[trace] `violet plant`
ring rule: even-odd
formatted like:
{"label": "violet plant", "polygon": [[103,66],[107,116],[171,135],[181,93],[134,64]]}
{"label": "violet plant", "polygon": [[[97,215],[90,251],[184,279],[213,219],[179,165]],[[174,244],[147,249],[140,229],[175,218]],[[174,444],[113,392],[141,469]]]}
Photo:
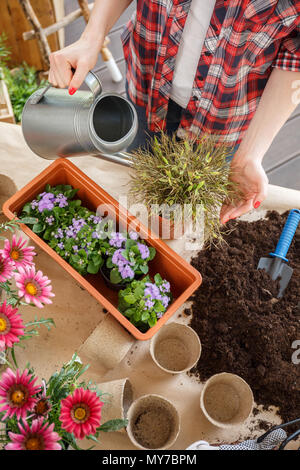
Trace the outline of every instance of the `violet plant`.
{"label": "violet plant", "polygon": [[37,223],[31,225],[32,230],[42,238],[64,259],[82,275],[99,273],[98,272],[103,262],[101,247],[102,238],[98,236],[99,232],[99,225],[102,219],[93,212],[86,208],[81,206],[81,199],[74,199],[78,190],[69,185],[60,185],[53,187],[47,185],[44,192],[38,195],[36,199],[26,204],[23,208],[22,215],[26,215],[38,219]]}
{"label": "violet plant", "polygon": [[142,240],[141,240],[136,232],[132,231],[128,233],[112,232],[108,234],[108,239],[104,242],[106,258],[105,266],[109,272],[110,281],[114,284],[126,284],[139,276],[146,275],[149,271],[148,263],[155,257],[156,252],[155,248],[149,246]]}
{"label": "violet plant", "polygon": [[154,282],[151,282],[150,276],[146,276],[141,280],[135,280],[126,288],[119,292],[119,299],[118,308],[130,321],[134,325],[141,331],[144,332],[155,325],[160,318],[164,315],[172,299],[172,295],[170,291],[170,283],[162,278],[159,273],[154,276]]}

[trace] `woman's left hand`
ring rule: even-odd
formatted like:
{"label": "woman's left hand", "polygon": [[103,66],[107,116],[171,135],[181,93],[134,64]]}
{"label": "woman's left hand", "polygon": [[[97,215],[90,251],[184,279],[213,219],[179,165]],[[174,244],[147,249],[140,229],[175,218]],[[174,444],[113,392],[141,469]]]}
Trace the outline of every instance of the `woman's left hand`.
{"label": "woman's left hand", "polygon": [[221,210],[220,219],[222,223],[226,223],[229,219],[234,219],[248,212],[253,208],[257,209],[266,197],[268,188],[268,179],[260,160],[250,158],[241,160],[236,154],[231,164],[231,169],[230,180],[238,184],[238,189],[241,193],[241,199],[235,204],[224,204]]}

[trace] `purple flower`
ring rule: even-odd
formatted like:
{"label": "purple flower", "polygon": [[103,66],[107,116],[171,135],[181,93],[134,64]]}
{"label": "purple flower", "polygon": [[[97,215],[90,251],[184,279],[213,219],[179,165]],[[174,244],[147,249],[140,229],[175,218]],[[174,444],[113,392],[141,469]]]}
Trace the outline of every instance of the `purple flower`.
{"label": "purple flower", "polygon": [[57,246],[62,250],[64,249],[64,245],[63,242],[60,242],[60,244],[59,242]]}
{"label": "purple flower", "polygon": [[50,211],[54,208],[54,204],[51,201],[42,199],[42,200],[39,201],[38,208],[38,209],[41,214],[44,210],[48,210]]}
{"label": "purple flower", "polygon": [[144,291],[145,298],[146,297],[150,297],[148,298],[160,300],[162,299],[159,288],[155,284],[148,282],[145,285],[146,287]]}
{"label": "purple flower", "polygon": [[52,215],[48,217],[47,216],[45,220],[48,225],[52,225],[55,219]]}
{"label": "purple flower", "polygon": [[58,236],[56,237],[55,235],[55,238],[60,238],[64,238],[64,234],[62,229],[60,228],[58,228],[57,231],[56,235]]}
{"label": "purple flower", "polygon": [[109,243],[110,245],[119,248],[121,248],[124,241],[126,241],[126,238],[119,232],[112,232],[111,235],[111,239],[110,237]]}
{"label": "purple flower", "polygon": [[73,249],[76,254],[79,250],[77,245],[74,245],[73,248]]}
{"label": "purple flower", "polygon": [[52,210],[54,207],[53,198],[54,200],[54,195],[51,193],[42,193],[42,197],[38,203],[38,209],[40,213],[44,211],[45,210]]}
{"label": "purple flower", "polygon": [[31,208],[34,209],[38,207],[39,206],[39,202],[35,200],[34,199],[31,203]]}
{"label": "purple flower", "polygon": [[92,238],[96,239],[100,239],[101,235],[100,237],[100,233],[99,235],[95,230],[92,234]]}
{"label": "purple flower", "polygon": [[137,232],[133,231],[130,231],[129,234],[130,239],[137,241],[135,240],[137,240],[139,236],[138,236]]}
{"label": "purple flower", "polygon": [[153,308],[154,304],[154,301],[153,301],[149,299],[148,298],[145,302],[145,308],[146,306],[148,310],[149,309]]}
{"label": "purple flower", "polygon": [[170,292],[170,283],[167,281],[163,281],[162,285],[160,287],[161,292]]}
{"label": "purple flower", "polygon": [[165,308],[167,308],[170,300],[168,296],[163,296],[161,300],[164,307]]}
{"label": "purple flower", "polygon": [[122,254],[123,249],[119,249],[115,251],[112,257],[112,263],[118,266],[129,265],[129,263],[128,261]]}
{"label": "purple flower", "polygon": [[59,194],[58,194],[54,201],[56,203],[58,203],[59,207],[63,208],[64,207],[68,206],[67,197],[65,196],[61,193]]}
{"label": "purple flower", "polygon": [[120,270],[119,271],[122,278],[123,279],[129,278],[132,279],[134,278],[134,272],[130,267],[129,265],[125,265],[124,267],[120,268]]}
{"label": "purple flower", "polygon": [[150,252],[148,246],[138,242],[137,245],[140,252],[141,256],[142,259],[146,259],[149,258]]}

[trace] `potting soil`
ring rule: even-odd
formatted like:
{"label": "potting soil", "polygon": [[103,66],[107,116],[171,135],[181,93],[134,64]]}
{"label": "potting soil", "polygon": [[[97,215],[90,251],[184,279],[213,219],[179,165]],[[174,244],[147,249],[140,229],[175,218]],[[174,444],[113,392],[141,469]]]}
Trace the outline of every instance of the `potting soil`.
{"label": "potting soil", "polygon": [[253,390],[256,403],[267,409],[272,406],[277,407],[283,422],[300,417],[300,320],[299,311],[300,289],[300,226],[297,231],[287,256],[289,260],[289,264],[295,271],[282,299],[277,298],[279,282],[271,279],[268,273],[257,269],[258,260],[274,251],[289,212],[282,215],[272,210],[265,218],[254,222],[230,221],[226,226],[233,231],[224,237],[224,241],[221,246],[202,250],[192,261],[192,265],[200,271],[203,277],[203,283],[193,296],[191,311],[184,311],[185,315],[192,313],[190,325],[198,334],[202,343],[202,354],[197,366],[190,372],[204,381],[214,374],[221,372],[229,372],[237,374],[246,380]]}
{"label": "potting soil", "polygon": [[134,423],[133,432],[135,438],[143,447],[151,449],[155,449],[163,447],[169,438],[171,432],[171,428],[172,424],[170,420],[170,415],[164,408],[158,408],[146,410],[139,415]]}

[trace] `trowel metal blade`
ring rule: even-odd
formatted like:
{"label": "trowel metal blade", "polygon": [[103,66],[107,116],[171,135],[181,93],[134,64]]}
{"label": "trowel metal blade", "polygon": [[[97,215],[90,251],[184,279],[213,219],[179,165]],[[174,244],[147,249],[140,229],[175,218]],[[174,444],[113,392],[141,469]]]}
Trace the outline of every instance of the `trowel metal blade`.
{"label": "trowel metal blade", "polygon": [[[282,297],[283,293],[289,282],[291,278],[294,270],[283,261],[282,260],[279,264],[277,258],[260,258],[258,265],[258,269],[265,269],[270,275],[273,280],[279,279],[279,285],[280,285],[279,289],[278,298]],[[276,269],[273,268],[276,266]]]}

